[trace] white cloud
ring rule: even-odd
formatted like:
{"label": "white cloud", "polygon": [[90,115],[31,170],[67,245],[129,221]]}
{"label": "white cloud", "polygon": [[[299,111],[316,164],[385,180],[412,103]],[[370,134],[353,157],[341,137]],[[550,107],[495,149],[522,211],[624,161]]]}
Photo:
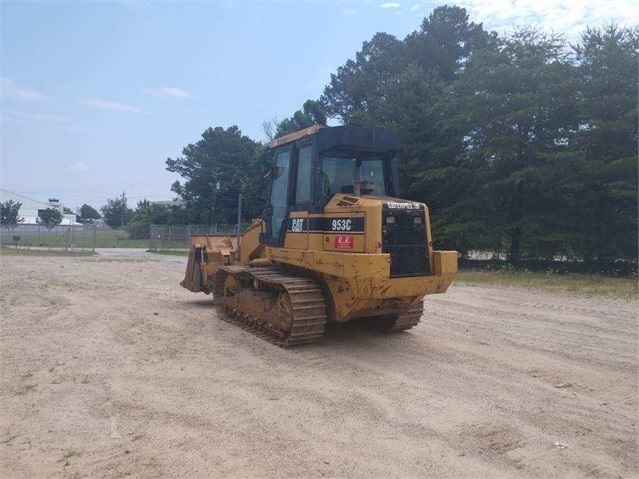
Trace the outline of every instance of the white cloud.
{"label": "white cloud", "polygon": [[172,87],[160,87],[158,88],[148,88],[143,91],[149,95],[161,98],[189,99],[192,96],[186,91],[178,88]]}
{"label": "white cloud", "polygon": [[485,30],[495,30],[500,34],[510,31],[516,26],[530,25],[539,26],[544,30],[567,35],[568,41],[576,41],[587,26],[600,27],[612,21],[629,26],[636,24],[637,15],[639,11],[636,3],[625,0],[587,0],[558,2],[549,0],[465,0],[454,3],[466,9],[472,22],[484,23]]}
{"label": "white cloud", "polygon": [[397,9],[401,7],[401,4],[399,3],[384,3],[379,6],[379,7],[383,9]]}
{"label": "white cloud", "polygon": [[413,5],[412,5],[409,10],[413,12],[414,12],[420,9],[421,8],[421,4],[417,3]]}
{"label": "white cloud", "polygon": [[351,16],[351,15],[355,15],[358,13],[354,10],[349,8],[343,8],[341,12],[342,15]]}
{"label": "white cloud", "polygon": [[123,112],[136,113],[141,113],[141,110],[133,106],[121,103],[109,101],[94,99],[80,99],[79,102],[84,105],[104,110]]}
{"label": "white cloud", "polygon": [[0,96],[4,97],[21,99],[24,100],[42,100],[46,98],[46,95],[40,92],[24,86],[19,85],[7,78],[2,77],[0,80]]}
{"label": "white cloud", "polygon": [[0,115],[0,121],[5,122],[28,124],[30,127],[35,126],[50,131],[69,133],[84,132],[90,130],[85,126],[80,126],[71,119],[62,115],[43,113],[31,113],[7,109],[3,109]]}
{"label": "white cloud", "polygon": [[74,164],[69,167],[68,166],[68,171],[85,171],[89,170],[92,166],[94,162],[89,162],[81,161],[79,162]]}
{"label": "white cloud", "polygon": [[5,109],[2,113],[2,117],[4,120],[15,121],[28,121],[63,124],[69,124],[72,120],[61,115],[37,113],[28,113],[20,111]]}

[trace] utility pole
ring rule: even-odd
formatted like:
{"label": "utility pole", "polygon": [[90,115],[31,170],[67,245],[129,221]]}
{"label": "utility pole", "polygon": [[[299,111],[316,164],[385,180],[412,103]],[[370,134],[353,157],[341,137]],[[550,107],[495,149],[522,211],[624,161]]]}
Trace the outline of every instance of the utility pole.
{"label": "utility pole", "polygon": [[216,201],[216,197],[220,190],[220,182],[218,179],[222,172],[220,171],[211,171],[215,183],[211,182],[208,183],[209,186],[212,187],[212,193],[213,199],[212,197],[211,219],[211,226],[214,226],[214,221]]}
{"label": "utility pole", "polygon": [[121,205],[122,209],[122,216],[121,223],[122,227],[123,227],[125,223],[126,205],[125,193],[123,190],[122,197]]}
{"label": "utility pole", "polygon": [[242,198],[243,196],[240,192],[239,197],[238,207],[237,218],[237,247],[238,255],[239,257],[240,245],[240,232],[241,218],[242,202]]}

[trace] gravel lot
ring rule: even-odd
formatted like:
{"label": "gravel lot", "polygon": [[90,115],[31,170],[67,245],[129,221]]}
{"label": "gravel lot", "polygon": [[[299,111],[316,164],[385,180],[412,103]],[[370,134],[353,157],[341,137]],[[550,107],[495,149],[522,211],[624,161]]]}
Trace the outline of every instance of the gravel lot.
{"label": "gravel lot", "polygon": [[220,477],[509,477],[639,477],[638,425],[638,301],[511,288],[454,284],[446,295],[427,297],[422,323],[409,332],[383,336],[355,326],[332,327],[322,343],[285,351],[215,318],[210,296],[192,294],[179,286],[187,259],[133,251],[108,250],[95,257],[0,257],[0,474],[3,478]]}

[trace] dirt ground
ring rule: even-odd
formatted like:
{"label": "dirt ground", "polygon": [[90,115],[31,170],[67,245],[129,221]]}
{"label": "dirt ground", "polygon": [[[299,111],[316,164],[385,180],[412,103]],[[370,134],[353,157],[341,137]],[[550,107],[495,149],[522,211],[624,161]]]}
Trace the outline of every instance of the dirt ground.
{"label": "dirt ground", "polygon": [[64,258],[0,256],[0,368],[0,474],[3,478],[230,477],[437,477],[639,477],[638,425],[638,301],[510,288],[454,284],[447,294],[427,297],[422,323],[409,332],[386,336],[357,327],[332,327],[322,343],[285,351],[215,318],[210,298],[180,288],[186,258],[116,251],[94,257]]}

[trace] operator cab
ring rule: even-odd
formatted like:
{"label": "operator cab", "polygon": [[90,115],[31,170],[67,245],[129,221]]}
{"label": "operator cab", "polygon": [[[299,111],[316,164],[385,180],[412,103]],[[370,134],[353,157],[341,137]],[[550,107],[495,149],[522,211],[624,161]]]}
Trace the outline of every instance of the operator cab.
{"label": "operator cab", "polygon": [[395,157],[399,144],[395,135],[385,130],[349,127],[324,127],[317,125],[271,141],[273,167],[271,171],[270,201],[265,214],[266,233],[261,236],[262,243],[278,246],[283,246],[284,236],[291,212],[305,211],[310,214],[323,212],[325,206],[335,194],[346,194],[354,196],[369,195],[391,197],[398,197],[398,187]]}
{"label": "operator cab", "polygon": [[320,155],[320,172],[322,176],[322,193],[324,197],[329,198],[338,193],[343,193],[358,196],[370,194],[381,196],[390,196],[387,185],[387,177],[384,173],[384,158],[359,153],[334,151]]}

